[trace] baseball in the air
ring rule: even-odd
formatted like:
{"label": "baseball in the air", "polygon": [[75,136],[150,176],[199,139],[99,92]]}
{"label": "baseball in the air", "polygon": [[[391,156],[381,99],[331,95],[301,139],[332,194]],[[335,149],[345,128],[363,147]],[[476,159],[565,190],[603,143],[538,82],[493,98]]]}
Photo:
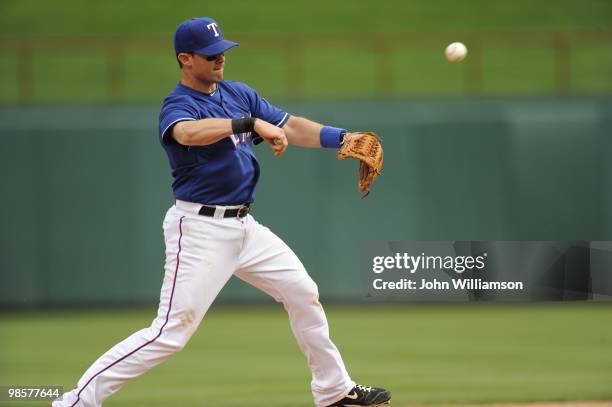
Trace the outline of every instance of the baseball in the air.
{"label": "baseball in the air", "polygon": [[467,48],[463,43],[459,42],[454,42],[447,46],[445,52],[446,58],[451,62],[458,62],[462,60],[466,57],[467,53]]}

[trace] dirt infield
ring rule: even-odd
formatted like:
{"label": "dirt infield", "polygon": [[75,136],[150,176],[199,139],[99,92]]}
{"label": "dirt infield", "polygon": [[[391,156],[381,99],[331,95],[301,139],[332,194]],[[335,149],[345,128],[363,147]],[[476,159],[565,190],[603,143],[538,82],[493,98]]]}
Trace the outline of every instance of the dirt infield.
{"label": "dirt infield", "polygon": [[456,404],[434,405],[426,405],[396,406],[391,403],[390,407],[612,407],[612,401],[568,401],[566,402],[550,402],[528,403],[516,403],[494,404]]}

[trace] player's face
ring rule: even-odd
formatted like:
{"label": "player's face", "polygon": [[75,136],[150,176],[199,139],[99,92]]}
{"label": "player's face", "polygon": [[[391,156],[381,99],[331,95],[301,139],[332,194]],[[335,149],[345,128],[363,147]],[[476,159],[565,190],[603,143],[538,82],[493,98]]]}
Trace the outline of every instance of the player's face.
{"label": "player's face", "polygon": [[225,63],[225,57],[223,53],[213,56],[207,57],[195,54],[193,56],[193,65],[195,77],[201,82],[210,83],[217,83],[223,80],[224,67]]}

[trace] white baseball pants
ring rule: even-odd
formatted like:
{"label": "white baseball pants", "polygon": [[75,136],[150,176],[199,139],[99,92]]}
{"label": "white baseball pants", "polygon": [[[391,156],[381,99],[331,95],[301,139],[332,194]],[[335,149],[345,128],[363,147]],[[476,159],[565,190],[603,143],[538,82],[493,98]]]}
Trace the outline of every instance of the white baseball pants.
{"label": "white baseball pants", "polygon": [[288,312],[291,328],[300,348],[305,355],[312,373],[311,390],[317,406],[326,406],[344,397],[355,384],[349,377],[339,352],[330,339],[327,320],[318,298],[318,288],[293,251],[278,237],[249,215],[241,219],[223,217],[224,208],[218,208],[214,218],[196,214],[201,205],[180,201],[167,212],[163,225],[166,249],[165,274],[161,290],[158,312],[150,327],[142,329],[116,345],[95,361],[80,379],[76,388],[64,394],[62,400],[53,402],[53,407],[100,407],[106,399],[120,389],[128,380],[141,375],[182,349],[193,335],[211,304],[231,276],[235,275],[268,294],[283,305]]}

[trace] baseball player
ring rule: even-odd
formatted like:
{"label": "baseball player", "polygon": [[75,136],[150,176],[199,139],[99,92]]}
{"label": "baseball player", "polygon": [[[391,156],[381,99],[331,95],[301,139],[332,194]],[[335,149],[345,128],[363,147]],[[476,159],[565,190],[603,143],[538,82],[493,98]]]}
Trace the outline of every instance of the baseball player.
{"label": "baseball player", "polygon": [[75,389],[63,395],[63,399],[52,403],[53,407],[98,407],[129,380],[141,375],[182,349],[193,335],[211,304],[231,276],[235,275],[281,302],[288,312],[291,328],[312,372],[311,390],[316,406],[373,406],[389,403],[391,393],[384,389],[357,385],[348,374],[338,349],[330,339],[327,320],[319,300],[317,287],[298,258],[284,242],[250,214],[260,170],[253,148],[253,142],[266,141],[276,156],[283,154],[289,144],[305,147],[339,148],[346,131],[294,116],[270,104],[253,89],[242,83],[223,80],[226,51],[239,44],[224,39],[219,24],[211,18],[193,18],[182,23],[175,32],[174,45],[182,79],[164,100],[159,119],[160,142],[168,157],[174,180],[172,186],[176,201],[166,214],[163,224],[166,251],[165,270],[157,316],[150,326],[135,333],[106,352],[84,373]]}

